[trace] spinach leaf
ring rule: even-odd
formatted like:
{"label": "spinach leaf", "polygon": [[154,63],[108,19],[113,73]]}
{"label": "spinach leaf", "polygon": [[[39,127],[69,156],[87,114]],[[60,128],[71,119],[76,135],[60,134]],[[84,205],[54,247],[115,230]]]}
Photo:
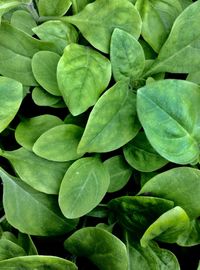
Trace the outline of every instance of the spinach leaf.
{"label": "spinach leaf", "polygon": [[25,251],[18,245],[14,243],[13,242],[6,239],[0,239],[0,261],[2,261],[11,258],[15,257],[24,256],[26,255]]}
{"label": "spinach leaf", "polygon": [[32,98],[35,104],[39,106],[50,106],[50,107],[56,104],[57,103],[62,100],[61,97],[57,96],[55,96],[49,93],[45,90],[40,87],[35,87],[32,92]]}
{"label": "spinach leaf", "polygon": [[70,7],[71,5],[71,1],[69,0],[40,0],[38,6],[40,16],[61,16],[65,14]]}
{"label": "spinach leaf", "polygon": [[177,241],[177,243],[178,245],[187,247],[188,246],[194,246],[200,244],[200,223],[198,219],[195,219],[191,221],[190,222],[188,229],[180,235]]}
{"label": "spinach leaf", "polygon": [[37,25],[32,15],[28,12],[24,10],[16,10],[13,14],[10,21],[11,25],[19,29],[32,36],[34,34],[32,30],[32,28],[36,27]]}
{"label": "spinach leaf", "polygon": [[19,6],[21,3],[20,1],[10,1],[7,3],[0,3],[0,25],[1,23],[1,22],[3,14],[14,8]]}

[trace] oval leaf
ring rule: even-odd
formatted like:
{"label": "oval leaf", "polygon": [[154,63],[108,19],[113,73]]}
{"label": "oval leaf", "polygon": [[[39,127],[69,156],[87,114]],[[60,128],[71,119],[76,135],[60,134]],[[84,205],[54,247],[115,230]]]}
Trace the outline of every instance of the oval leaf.
{"label": "oval leaf", "polygon": [[108,270],[112,269],[119,270],[123,270],[127,269],[128,265],[128,261],[126,248],[124,244],[116,237],[107,231],[99,228],[87,227],[77,231],[65,241],[64,245],[66,249],[76,256],[82,256],[86,257],[90,260],[101,270]]}
{"label": "oval leaf", "polygon": [[55,96],[49,93],[45,90],[39,87],[35,87],[32,92],[32,98],[35,104],[39,106],[50,106],[50,107],[56,104],[57,103],[62,100],[62,98],[58,96]]}
{"label": "oval leaf", "polygon": [[100,95],[107,87],[111,77],[111,65],[108,59],[96,51],[92,50],[91,48],[76,44],[72,44],[67,46],[58,64],[57,73],[57,77],[60,90],[63,96],[64,100],[70,111],[74,115],[78,115],[82,113],[87,110],[90,106],[94,105],[98,99]]}
{"label": "oval leaf", "polygon": [[109,174],[104,166],[98,158],[82,158],[73,163],[68,170],[65,175],[61,184],[59,195],[59,203],[62,213],[68,218],[76,218],[84,215],[88,213],[100,203],[107,191],[109,184]]}
{"label": "oval leaf", "polygon": [[12,242],[12,241],[5,239],[1,239],[0,242],[0,261],[12,258],[14,257],[25,256],[26,254],[22,247],[21,247],[15,243]]}

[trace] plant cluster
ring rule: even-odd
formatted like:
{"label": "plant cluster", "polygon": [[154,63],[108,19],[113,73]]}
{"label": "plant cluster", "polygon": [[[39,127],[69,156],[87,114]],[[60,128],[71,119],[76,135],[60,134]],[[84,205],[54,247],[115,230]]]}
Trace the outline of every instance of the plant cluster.
{"label": "plant cluster", "polygon": [[[189,269],[197,270],[199,257],[195,257],[193,264],[186,269],[175,250],[183,250],[187,256],[189,248],[200,245],[200,169],[199,165],[200,139],[200,1],[182,0],[40,0],[22,0],[18,1],[0,0],[0,175],[2,182],[2,193],[0,203],[0,269],[64,270],[89,269],[112,270],[170,270]],[[55,245],[56,255],[46,244]],[[39,246],[44,242],[46,251]]]}

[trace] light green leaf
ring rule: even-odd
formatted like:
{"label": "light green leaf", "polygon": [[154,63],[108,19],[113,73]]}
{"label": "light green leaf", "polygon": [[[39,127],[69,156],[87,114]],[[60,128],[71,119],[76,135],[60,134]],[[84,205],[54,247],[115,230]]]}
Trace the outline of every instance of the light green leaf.
{"label": "light green leaf", "polygon": [[32,30],[41,40],[48,41],[54,43],[59,53],[62,54],[65,47],[71,43],[76,43],[78,38],[78,34],[76,30],[72,25],[62,21],[56,20],[53,21],[51,20],[41,24],[36,27],[35,26]]}
{"label": "light green leaf", "polygon": [[162,80],[149,84],[137,91],[137,109],[139,118],[149,141],[158,153],[166,159],[172,162],[180,164],[185,164],[197,162],[199,155],[199,146],[198,146],[200,139],[199,133],[200,119],[199,107],[200,99],[200,90],[199,86],[193,83],[181,80]]}
{"label": "light green leaf", "polygon": [[0,132],[2,132],[9,124],[12,121],[16,114],[20,106],[23,99],[23,89],[22,84],[12,79],[0,76]]}
{"label": "light green leaf", "polygon": [[113,75],[115,79],[115,81],[118,81],[123,79],[128,78],[132,81],[139,79],[142,74],[144,67],[145,63],[145,59],[144,52],[140,44],[133,36],[126,32],[117,28],[113,31],[113,32],[111,40],[110,51],[110,55],[113,73]]}
{"label": "light green leaf", "polygon": [[63,123],[63,121],[59,118],[53,115],[44,114],[34,117],[30,118],[26,118],[21,121],[17,127],[15,131],[15,138],[18,143],[22,146],[28,150],[32,150],[32,148],[35,142],[43,133],[52,128],[56,126],[64,124]]}
{"label": "light green leaf", "polygon": [[0,261],[15,257],[21,256],[25,256],[26,254],[22,247],[21,247],[18,245],[9,240],[5,239],[0,239]]}
{"label": "light green leaf", "polygon": [[142,247],[146,247],[150,244],[148,243],[155,238],[160,241],[168,243],[176,243],[179,238],[180,235],[186,231],[189,227],[189,225],[190,221],[188,216],[184,210],[181,207],[177,206],[174,208],[169,210],[160,216],[155,222],[151,224],[145,232],[140,240],[141,245]]}
{"label": "light green leaf", "polygon": [[142,27],[142,36],[151,47],[157,52],[158,52],[167,38],[172,26],[175,19],[183,10],[179,0],[167,0],[169,1],[161,0],[157,1],[151,0],[137,0],[136,4],[136,8],[137,8],[141,16],[143,22]]}
{"label": "light green leaf", "polygon": [[139,132],[133,140],[123,147],[123,152],[126,160],[129,164],[130,165],[137,170],[144,172],[151,172],[156,170],[162,167],[168,163],[168,161],[166,160],[158,154],[150,144],[146,137],[145,133],[143,132]]}
{"label": "light green leaf", "polygon": [[189,73],[186,79],[188,81],[198,84],[200,84],[200,71],[195,71],[197,72],[193,72]]}
{"label": "light green leaf", "polygon": [[32,187],[39,191],[49,194],[58,194],[61,182],[68,168],[72,164],[69,162],[52,162],[43,158],[39,157],[32,152],[24,148],[20,148],[13,151],[2,151],[2,156],[9,160],[13,167],[15,171],[23,181]]}
{"label": "light green leaf", "polygon": [[58,87],[56,75],[57,67],[60,56],[57,54],[53,52],[47,51],[40,51],[35,54],[34,55],[32,59],[32,68],[34,76],[37,82],[47,91],[51,94],[53,95],[60,96],[61,94]]}
{"label": "light green leaf", "polygon": [[[136,96],[129,88],[128,81],[120,81],[104,93],[97,102],[94,107],[90,115],[84,132],[78,147],[78,152],[82,153],[89,152],[107,152],[112,151],[124,145],[128,142],[135,137],[140,128],[140,125],[136,113]],[[120,130],[120,136],[118,135]]]}
{"label": "light green leaf", "polygon": [[110,177],[110,184],[108,190],[108,192],[115,192],[121,189],[126,185],[130,178],[132,173],[132,171],[131,167],[127,164],[122,156],[118,155],[119,156],[114,156],[106,160],[104,163],[109,173]]}
{"label": "light green leaf", "polygon": [[9,1],[8,3],[2,2],[4,3],[0,3],[0,25],[1,23],[2,16],[5,15],[3,14],[15,8],[21,4],[20,1]]}
{"label": "light green leaf", "polygon": [[79,12],[83,9],[84,9],[84,7],[88,4],[92,2],[94,2],[94,0],[74,0],[73,2],[72,0],[72,5],[73,13],[75,14]]}
{"label": "light green leaf", "polygon": [[77,231],[73,234],[65,241],[64,245],[67,250],[73,254],[77,256],[81,256],[86,257],[90,260],[101,270],[128,270],[128,261],[126,248],[124,244],[116,237],[112,234],[102,229],[98,228],[91,227],[87,227]]}
{"label": "light green leaf", "polygon": [[75,266],[75,264],[67,260],[63,259],[59,257],[47,256],[42,256],[37,255],[33,256],[27,256],[9,259],[0,262],[0,268],[3,270],[34,270],[38,269],[43,270],[75,270],[79,269]]}
{"label": "light green leaf", "polygon": [[51,106],[56,104],[57,103],[62,100],[61,97],[57,96],[55,96],[49,93],[45,90],[40,87],[35,87],[32,92],[32,98],[35,104],[39,106]]}
{"label": "light green leaf", "polygon": [[129,33],[137,39],[138,39],[141,29],[141,19],[138,12],[135,8],[133,4],[126,0],[97,0],[92,3],[87,5],[82,11],[77,14],[73,16],[64,17],[63,20],[73,24],[78,28],[86,39],[96,48],[104,53],[108,53],[109,51],[111,35],[115,28],[119,28]]}
{"label": "light green leaf", "polygon": [[200,55],[199,50],[200,30],[199,26],[200,14],[200,2],[196,0],[196,2],[190,5],[178,16],[173,25],[172,29],[168,38],[164,44],[160,51],[157,59],[154,63],[150,69],[146,74],[146,76],[160,72],[164,72],[187,73],[194,72],[199,70]]}
{"label": "light green leaf", "polygon": [[199,192],[200,192],[200,170],[188,167],[177,167],[159,174],[154,177],[147,182],[142,188],[139,193],[140,194],[144,193],[149,192],[154,196],[174,201],[175,206],[179,206],[183,208],[191,219],[195,218],[200,216]]}
{"label": "light green leaf", "polygon": [[36,27],[37,25],[32,15],[28,12],[24,10],[18,10],[14,12],[11,18],[11,22],[10,20],[11,25],[19,29],[32,36],[34,34],[32,30],[32,28]]}
{"label": "light green leaf", "polygon": [[57,73],[57,77],[59,88],[66,104],[68,106],[69,110],[74,116],[82,113],[87,110],[90,106],[94,105],[98,99],[101,93],[105,90],[108,85],[111,78],[111,65],[108,59],[96,51],[88,47],[76,44],[72,44],[67,46],[58,64]]}
{"label": "light green leaf", "polygon": [[3,203],[7,221],[14,227],[20,231],[28,234],[40,236],[46,236],[57,235],[66,233],[71,230],[76,226],[78,220],[69,220],[65,219],[59,209],[56,196],[44,194],[44,193],[37,191],[26,184],[19,179],[11,176],[2,169],[0,171],[0,175],[3,181],[4,186],[3,193]]}
{"label": "light green leaf", "polygon": [[109,184],[109,175],[105,167],[99,159],[91,157],[86,157],[88,158],[83,158],[76,161],[70,166],[65,175],[62,182],[60,187],[59,198],[59,205],[64,215],[68,218],[76,218],[85,215],[98,205],[106,194]]}
{"label": "light green leaf", "polygon": [[62,16],[67,12],[71,5],[71,1],[69,0],[40,0],[38,6],[40,16]]}
{"label": "light green leaf", "polygon": [[34,144],[33,148],[33,152],[37,155],[48,160],[56,161],[60,162],[74,160],[79,158],[83,155],[77,154],[77,148],[83,132],[82,128],[78,126],[69,124],[64,124],[52,128],[42,134],[37,140]]}
{"label": "light green leaf", "polygon": [[200,223],[198,219],[195,219],[190,222],[188,230],[187,230],[179,236],[177,243],[178,245],[186,247],[194,246],[200,244]]}

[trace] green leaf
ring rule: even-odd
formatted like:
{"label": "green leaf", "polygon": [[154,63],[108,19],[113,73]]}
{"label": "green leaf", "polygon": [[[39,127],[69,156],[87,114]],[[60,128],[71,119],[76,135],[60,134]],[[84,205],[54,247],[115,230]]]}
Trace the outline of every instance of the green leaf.
{"label": "green leaf", "polygon": [[180,267],[177,259],[173,253],[166,249],[162,249],[158,246],[156,242],[150,242],[148,246],[145,248],[141,247],[141,246],[138,240],[134,240],[134,235],[133,235],[126,233],[125,237],[125,241],[129,258],[129,270],[141,269],[146,270],[180,270]]}
{"label": "green leaf", "polygon": [[72,5],[73,13],[75,14],[79,12],[83,9],[84,9],[84,7],[88,4],[92,2],[94,2],[94,0],[74,0],[73,2],[72,0]]}
{"label": "green leaf", "polygon": [[57,73],[57,77],[59,88],[63,96],[64,100],[70,111],[74,116],[82,113],[87,110],[90,106],[94,105],[98,99],[101,93],[105,90],[109,83],[111,76],[111,65],[108,59],[96,51],[88,47],[76,44],[72,44],[67,46],[58,64]]}
{"label": "green leaf", "polygon": [[24,148],[20,148],[13,151],[3,151],[2,156],[9,160],[18,176],[26,183],[35,189],[42,192],[49,194],[58,194],[61,182],[68,168],[72,164],[69,162],[53,162],[39,157],[32,152]]}
{"label": "green leaf", "polygon": [[70,166],[65,175],[62,182],[60,187],[59,198],[59,205],[64,215],[68,218],[75,218],[80,217],[88,213],[99,204],[105,195],[107,191],[109,184],[109,175],[105,167],[99,159],[91,157],[86,157],[88,158],[83,158],[76,161]]}
{"label": "green leaf", "polygon": [[72,25],[62,21],[57,20],[51,21],[52,20],[45,22],[32,29],[33,32],[42,40],[54,43],[59,53],[62,54],[65,47],[71,43],[76,43],[78,38],[78,34],[76,30]]}
{"label": "green leaf", "polygon": [[56,75],[57,66],[59,61],[60,57],[59,55],[53,52],[47,51],[40,51],[35,54],[34,55],[32,59],[32,68],[34,76],[37,82],[48,92],[53,95],[60,96],[61,94],[58,87]]}
{"label": "green leaf", "polygon": [[56,126],[64,124],[63,123],[63,121],[59,118],[53,115],[44,114],[34,117],[30,118],[26,118],[21,121],[17,127],[15,133],[15,138],[18,143],[22,146],[28,150],[32,150],[32,148],[37,139],[45,132],[50,129]]}
{"label": "green leaf", "polygon": [[189,73],[186,79],[188,81],[198,84],[200,84],[200,71],[195,71],[197,72],[193,72]]}
{"label": "green leaf", "polygon": [[71,5],[71,1],[69,0],[40,0],[38,6],[40,16],[62,16],[67,12]]}
{"label": "green leaf", "polygon": [[42,236],[46,236],[57,235],[66,233],[71,230],[76,226],[77,220],[69,220],[65,219],[59,209],[56,196],[50,195],[45,194],[35,190],[19,179],[11,176],[2,169],[0,171],[0,175],[3,181],[4,186],[3,193],[3,202],[6,218],[10,224],[21,232],[33,235]]}
{"label": "green leaf", "polygon": [[124,244],[116,237],[110,233],[104,230],[99,228],[87,227],[77,231],[65,241],[64,245],[67,250],[73,254],[77,256],[81,256],[86,257],[90,260],[101,270],[108,270],[112,269],[119,270],[124,270],[128,269],[128,261],[126,248]]}
{"label": "green leaf", "polygon": [[42,256],[36,255],[34,256],[27,256],[9,259],[0,262],[0,268],[3,270],[31,270],[35,269],[46,270],[75,270],[79,269],[75,266],[75,264],[67,260],[58,257],[48,256]]}
{"label": "green leaf", "polygon": [[197,71],[199,70],[200,55],[199,51],[200,27],[199,29],[200,11],[200,2],[198,1],[188,6],[179,16],[178,16],[173,25],[172,29],[168,38],[164,44],[160,51],[157,59],[154,63],[150,69],[146,74],[148,76],[160,72],[164,72],[187,73]]}
{"label": "green leaf", "polygon": [[40,87],[35,87],[32,92],[32,98],[35,104],[39,106],[51,106],[56,104],[57,103],[62,100],[61,97],[57,96],[55,96],[49,93],[45,90]]}
{"label": "green leaf", "polygon": [[155,222],[151,224],[145,232],[140,240],[141,246],[143,247],[147,247],[150,241],[154,239],[155,238],[160,241],[168,243],[176,243],[179,237],[184,231],[188,229],[190,220],[189,220],[188,216],[184,210],[181,207],[177,206],[174,208],[169,210],[160,216]]}
{"label": "green leaf", "polygon": [[0,261],[15,257],[21,256],[25,256],[26,254],[22,247],[21,247],[18,245],[9,240],[5,239],[0,239]]}
{"label": "green leaf", "polygon": [[3,15],[9,11],[17,7],[21,4],[20,1],[9,1],[8,3],[2,2],[4,3],[0,3],[0,23],[1,25],[1,20]]}
{"label": "green leaf", "polygon": [[166,160],[158,154],[150,144],[146,137],[145,133],[143,132],[139,132],[133,140],[126,145],[124,146],[123,151],[125,158],[129,165],[130,165],[137,170],[143,172],[151,172],[156,170],[162,167],[168,163],[168,161]]}
{"label": "green leaf", "polygon": [[19,232],[18,235],[18,243],[25,251],[27,255],[38,255],[38,253],[36,247],[33,242],[30,236],[30,235]]}
{"label": "green leaf", "polygon": [[[104,93],[97,102],[94,107],[90,115],[84,132],[78,147],[78,152],[107,152],[112,151],[124,145],[128,142],[135,137],[140,128],[140,125],[136,113],[136,97],[134,93],[130,90],[127,81],[120,81]],[[120,131],[120,137],[119,134],[119,129]]]}
{"label": "green leaf", "polygon": [[69,124],[64,124],[52,128],[42,134],[37,140],[34,144],[33,148],[33,152],[37,155],[48,160],[56,161],[61,162],[73,160],[80,158],[83,155],[77,154],[77,148],[83,132],[82,128],[78,126]]}
{"label": "green leaf", "polygon": [[142,36],[151,47],[157,52],[158,52],[167,38],[172,26],[175,19],[183,10],[179,0],[167,0],[169,1],[161,0],[157,1],[151,0],[137,0],[136,4],[136,8],[137,8],[141,16],[143,22],[142,27]]}
{"label": "green leaf", "polygon": [[12,121],[16,114],[20,106],[23,99],[23,89],[22,84],[12,79],[0,76],[0,132],[2,132],[9,124]]}
{"label": "green leaf", "polygon": [[28,12],[24,10],[18,10],[14,12],[11,18],[11,22],[10,20],[11,25],[32,36],[34,34],[32,30],[32,28],[36,27],[37,25],[32,15]]}
{"label": "green leaf", "polygon": [[112,33],[115,28],[119,28],[129,33],[137,39],[138,39],[141,29],[141,19],[138,12],[135,8],[129,1],[119,0],[97,0],[92,3],[87,5],[82,11],[77,14],[73,16],[64,17],[63,20],[73,24],[79,29],[84,37],[96,48],[101,51],[105,53],[109,53],[110,41]]}
{"label": "green leaf", "polygon": [[145,231],[160,215],[169,210],[174,206],[173,202],[165,199],[143,196],[125,196],[114,199],[109,202],[108,206],[112,212],[113,212],[117,219],[120,224],[128,230],[133,232],[138,236],[136,237],[141,237]]}
{"label": "green leaf", "polygon": [[138,90],[137,99],[137,108],[139,119],[144,129],[148,139],[151,144],[159,154],[169,161],[180,164],[185,164],[197,162],[199,155],[199,147],[198,145],[200,140],[199,131],[200,119],[199,115],[200,91],[199,86],[193,83],[181,80],[164,80],[149,84]]}
{"label": "green leaf", "polygon": [[119,156],[114,156],[106,160],[104,163],[109,173],[110,177],[110,184],[108,190],[108,192],[115,192],[121,189],[126,185],[130,178],[132,173],[132,170],[125,161],[122,156],[118,155]]}
{"label": "green leaf", "polygon": [[110,55],[113,73],[113,75],[115,79],[115,81],[118,81],[123,79],[128,78],[132,81],[139,79],[142,74],[144,67],[145,63],[145,59],[144,52],[140,44],[133,36],[126,32],[120,29],[116,28],[113,32],[111,40],[110,51]]}
{"label": "green leaf", "polygon": [[198,202],[199,198],[200,186],[200,170],[188,167],[177,167],[159,174],[154,177],[147,182],[142,188],[139,193],[140,194],[147,192],[151,192],[152,195],[158,197],[163,198],[174,201],[175,206],[179,206],[183,208],[191,219],[195,218],[200,216],[200,206]]}
{"label": "green leaf", "polygon": [[177,243],[178,245],[186,247],[194,246],[200,244],[200,223],[198,219],[197,219],[190,221],[189,227],[186,231],[179,236]]}

